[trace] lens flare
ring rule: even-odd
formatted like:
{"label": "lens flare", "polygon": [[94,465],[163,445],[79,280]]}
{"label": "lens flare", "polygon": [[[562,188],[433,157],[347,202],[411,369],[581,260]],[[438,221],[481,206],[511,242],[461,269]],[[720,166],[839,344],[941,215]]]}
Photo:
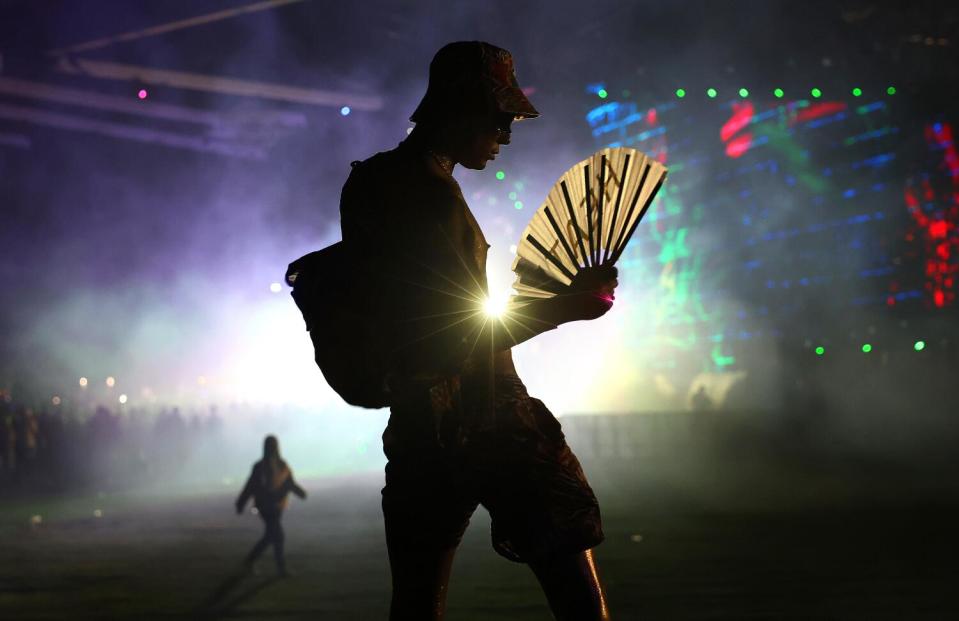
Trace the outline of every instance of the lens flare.
{"label": "lens flare", "polygon": [[484,301],[483,308],[486,315],[490,317],[502,317],[506,311],[508,303],[508,295],[504,294],[499,294],[497,295],[492,295]]}

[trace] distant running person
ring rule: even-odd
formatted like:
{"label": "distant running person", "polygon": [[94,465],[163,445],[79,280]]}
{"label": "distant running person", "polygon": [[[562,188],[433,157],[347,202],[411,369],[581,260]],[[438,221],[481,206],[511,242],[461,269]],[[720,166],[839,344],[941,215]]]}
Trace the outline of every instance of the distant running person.
{"label": "distant running person", "polygon": [[474,510],[481,503],[491,514],[493,546],[503,557],[528,564],[542,586],[553,614],[559,620],[596,621],[609,619],[605,597],[591,550],[604,539],[598,503],[575,456],[567,445],[559,423],[541,401],[529,396],[513,365],[510,347],[566,322],[599,318],[610,309],[617,281],[614,267],[587,267],[578,274],[567,294],[517,306],[500,318],[488,318],[477,312],[488,295],[486,275],[487,243],[452,174],[455,164],[481,171],[510,141],[512,121],[539,116],[516,82],[511,55],[501,48],[477,41],[451,43],[437,52],[431,64],[427,93],[411,118],[417,125],[399,147],[354,164],[340,200],[343,243],[357,252],[356,277],[376,300],[368,304],[385,353],[391,415],[382,440],[388,461],[382,503],[393,586],[391,620],[442,620],[453,557]]}
{"label": "distant running person", "polygon": [[303,500],[307,496],[306,491],[295,482],[290,468],[280,456],[278,440],[274,435],[268,435],[264,441],[262,459],[254,464],[251,474],[235,504],[237,513],[242,514],[248,501],[252,497],[259,516],[264,522],[265,530],[263,535],[250,551],[244,562],[248,570],[253,571],[255,562],[269,545],[273,546],[278,575],[285,578],[290,575],[286,566],[284,552],[284,534],[281,523],[282,513],[288,502],[287,496],[291,492]]}

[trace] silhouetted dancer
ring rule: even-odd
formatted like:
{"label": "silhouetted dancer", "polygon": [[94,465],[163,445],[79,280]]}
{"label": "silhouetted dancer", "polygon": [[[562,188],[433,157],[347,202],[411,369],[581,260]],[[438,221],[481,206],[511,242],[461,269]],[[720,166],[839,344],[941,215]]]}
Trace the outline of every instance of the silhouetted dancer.
{"label": "silhouetted dancer", "polygon": [[388,462],[382,502],[393,585],[391,620],[441,620],[454,552],[478,503],[491,512],[493,548],[508,559],[529,564],[542,586],[556,618],[583,621],[609,618],[591,549],[603,540],[599,506],[579,463],[567,445],[559,423],[541,401],[529,396],[513,365],[510,347],[566,322],[600,317],[610,309],[617,276],[613,267],[587,268],[578,274],[567,294],[514,306],[498,319],[477,312],[488,295],[486,269],[488,244],[451,173],[455,164],[481,171],[510,140],[512,121],[539,115],[517,85],[509,52],[480,41],[445,45],[432,60],[427,93],[411,118],[416,128],[397,148],[355,163],[341,195],[343,244],[355,253],[353,275],[369,295],[370,329],[379,334],[392,413],[383,440]]}
{"label": "silhouetted dancer", "polygon": [[706,391],[705,385],[701,385],[695,394],[691,397],[691,404],[693,411],[697,412],[710,411],[713,407],[713,403]]}
{"label": "silhouetted dancer", "polygon": [[290,575],[286,567],[284,553],[284,534],[281,523],[282,513],[288,502],[287,496],[291,492],[302,499],[306,499],[306,493],[294,480],[292,472],[280,455],[278,441],[275,436],[269,435],[264,439],[263,458],[254,464],[251,474],[236,502],[236,512],[241,515],[247,502],[252,497],[258,514],[264,523],[265,530],[263,535],[250,551],[244,562],[249,571],[253,571],[255,562],[268,546],[273,545],[278,575],[285,577]]}

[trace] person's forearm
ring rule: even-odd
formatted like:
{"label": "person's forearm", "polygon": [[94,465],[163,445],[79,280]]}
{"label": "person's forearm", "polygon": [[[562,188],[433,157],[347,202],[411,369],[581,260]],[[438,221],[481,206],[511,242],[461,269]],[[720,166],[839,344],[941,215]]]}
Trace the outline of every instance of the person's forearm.
{"label": "person's forearm", "polygon": [[560,325],[576,319],[571,312],[570,305],[558,297],[526,300],[520,303],[512,303],[506,312],[497,318],[483,317],[481,327],[475,328],[472,335],[466,340],[470,345],[466,355],[470,357],[491,355],[496,352],[510,349],[543,333],[555,329]]}
{"label": "person's forearm", "polygon": [[253,494],[253,477],[251,476],[247,481],[242,490],[235,503],[239,506],[245,505]]}
{"label": "person's forearm", "polygon": [[446,316],[465,316],[462,321],[450,321],[449,325],[427,336],[408,341],[408,345],[399,349],[395,360],[401,368],[442,372],[454,372],[468,359],[483,359],[496,352],[506,350],[570,321],[576,320],[575,307],[570,305],[567,299],[554,297],[513,302],[502,316],[493,318],[478,310],[465,308],[447,312]]}
{"label": "person's forearm", "polygon": [[560,299],[556,297],[529,300],[514,304],[500,317],[488,323],[492,336],[491,342],[494,352],[510,348],[535,337],[573,319],[569,314],[567,307],[562,304]]}

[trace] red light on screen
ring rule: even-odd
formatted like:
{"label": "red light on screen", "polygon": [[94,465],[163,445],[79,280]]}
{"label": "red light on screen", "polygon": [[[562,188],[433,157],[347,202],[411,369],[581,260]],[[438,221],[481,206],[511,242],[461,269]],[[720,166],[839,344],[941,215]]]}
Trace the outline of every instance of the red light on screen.
{"label": "red light on screen", "polygon": [[733,115],[722,126],[720,132],[721,139],[725,142],[750,123],[754,114],[754,106],[750,101],[743,104],[733,104]]}
{"label": "red light on screen", "polygon": [[948,230],[948,224],[945,220],[941,220],[930,223],[929,230],[930,235],[934,238],[945,238],[947,234]]}

